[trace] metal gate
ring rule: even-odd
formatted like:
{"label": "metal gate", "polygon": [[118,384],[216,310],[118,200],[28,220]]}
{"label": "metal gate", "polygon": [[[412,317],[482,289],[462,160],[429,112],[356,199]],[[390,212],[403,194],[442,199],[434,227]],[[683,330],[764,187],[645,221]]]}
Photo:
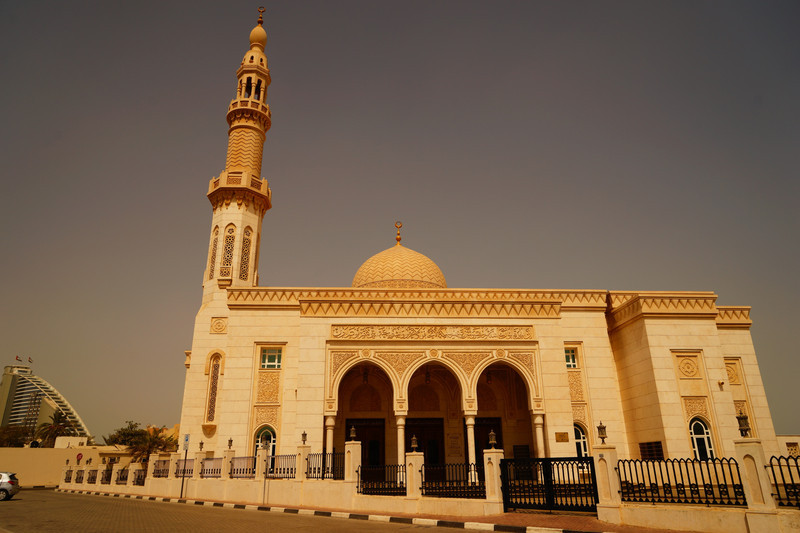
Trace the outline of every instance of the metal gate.
{"label": "metal gate", "polygon": [[536,509],[596,512],[597,494],[597,487],[593,461],[592,457],[552,458],[506,459],[501,460],[501,474],[504,509]]}

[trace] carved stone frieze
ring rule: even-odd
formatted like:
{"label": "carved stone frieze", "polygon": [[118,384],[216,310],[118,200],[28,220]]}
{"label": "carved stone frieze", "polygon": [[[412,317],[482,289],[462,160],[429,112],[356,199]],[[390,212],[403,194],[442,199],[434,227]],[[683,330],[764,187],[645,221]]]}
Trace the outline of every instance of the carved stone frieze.
{"label": "carved stone frieze", "polygon": [[348,351],[331,351],[331,358],[330,375],[334,377],[343,364],[347,361],[353,358],[358,357],[358,352],[354,350]]}
{"label": "carved stone frieze", "polygon": [[279,407],[267,406],[268,407],[259,406],[255,408],[255,425],[259,426],[263,424],[268,424],[277,430]]}
{"label": "carved stone frieze", "polygon": [[587,409],[585,404],[572,404],[573,422],[582,422],[585,426],[588,425]]}
{"label": "carved stone frieze", "polygon": [[584,401],[583,380],[582,382],[581,370],[573,371],[568,371],[568,381],[571,401],[576,402]]}
{"label": "carved stone frieze", "polygon": [[684,397],[683,400],[686,419],[689,420],[696,416],[700,416],[710,421],[710,416],[707,399],[704,397]]}
{"label": "carved stone frieze", "polygon": [[718,314],[716,320],[717,327],[723,329],[749,329],[752,324],[750,317],[750,307],[717,306]]}
{"label": "carved stone frieze", "polygon": [[508,356],[509,358],[514,359],[521,363],[525,367],[532,371],[534,370],[534,358],[533,353],[529,352],[510,352]]}
{"label": "carved stone frieze", "polygon": [[256,401],[260,403],[275,403],[279,402],[280,381],[280,371],[260,371],[258,375],[258,380]]}
{"label": "carved stone frieze", "polygon": [[483,360],[491,357],[491,352],[445,352],[443,355],[444,358],[454,361],[458,366],[462,368],[467,376],[470,376],[477,365]]}
{"label": "carved stone frieze", "polygon": [[416,361],[425,357],[425,353],[420,351],[418,352],[376,352],[375,358],[384,361],[397,372],[397,375],[402,377],[406,370]]}
{"label": "carved stone frieze", "polygon": [[228,317],[212,317],[210,324],[210,333],[215,334],[223,334],[227,333],[228,321]]}
{"label": "carved stone frieze", "polygon": [[533,326],[473,326],[451,325],[334,325],[331,328],[331,337],[335,340],[404,340],[408,341],[421,340],[498,340],[513,341],[534,340]]}
{"label": "carved stone frieze", "polygon": [[[612,329],[618,328],[639,317],[697,318],[717,318],[718,312],[715,303],[717,296],[713,293],[696,292],[688,293],[675,293],[661,292],[649,293],[641,292],[633,295],[611,311],[609,324]],[[627,293],[622,294],[627,297]]]}

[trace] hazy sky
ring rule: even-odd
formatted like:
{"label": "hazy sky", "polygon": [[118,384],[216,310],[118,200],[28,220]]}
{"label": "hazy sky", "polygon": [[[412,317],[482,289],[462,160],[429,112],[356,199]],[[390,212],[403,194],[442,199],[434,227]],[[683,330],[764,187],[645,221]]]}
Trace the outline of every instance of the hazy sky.
{"label": "hazy sky", "polygon": [[[273,190],[273,209],[265,216],[260,268],[262,286],[348,286],[362,261],[394,243],[394,220],[403,220],[403,243],[435,260],[452,287],[716,291],[719,305],[752,305],[752,333],[777,432],[800,433],[797,406],[800,360],[796,335],[800,321],[799,183],[800,153],[800,6],[798,2],[503,2],[445,1],[353,2],[268,2],[266,15],[273,121],[264,150],[263,172]],[[205,196],[209,179],[224,168],[227,137],[226,108],[236,89],[235,75],[257,17],[257,2],[46,2],[1,0],[0,5],[0,163],[2,171],[0,357],[4,366],[21,356],[68,398],[97,437],[131,420],[168,426],[178,423],[184,378],[184,350],[190,349],[210,231],[211,207]]]}

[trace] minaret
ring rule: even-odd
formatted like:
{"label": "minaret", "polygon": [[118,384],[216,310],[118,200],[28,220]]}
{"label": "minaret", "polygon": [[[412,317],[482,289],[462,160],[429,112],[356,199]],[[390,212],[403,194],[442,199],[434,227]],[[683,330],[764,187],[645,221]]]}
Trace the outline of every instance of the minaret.
{"label": "minaret", "polygon": [[266,102],[268,86],[271,80],[264,49],[267,42],[267,34],[263,27],[263,8],[259,8],[258,24],[250,33],[250,46],[237,72],[236,96],[228,106],[227,119],[229,126],[226,166],[219,176],[211,179],[207,195],[213,207],[213,214],[209,250],[204,278],[204,296],[219,288],[234,286],[257,286],[258,279],[259,246],[263,216],[271,206],[271,193],[267,180],[261,177],[261,164],[266,131],[271,127],[271,112]]}

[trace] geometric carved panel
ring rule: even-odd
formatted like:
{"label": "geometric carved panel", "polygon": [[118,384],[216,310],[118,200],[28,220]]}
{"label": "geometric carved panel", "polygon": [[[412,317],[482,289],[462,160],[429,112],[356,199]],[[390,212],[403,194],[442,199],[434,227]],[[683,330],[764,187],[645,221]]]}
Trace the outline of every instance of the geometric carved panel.
{"label": "geometric carved panel", "polygon": [[258,385],[256,402],[260,403],[279,403],[279,398],[280,376],[280,371],[260,371],[258,375]]}
{"label": "geometric carved panel", "polygon": [[279,407],[255,407],[255,425],[259,426],[263,424],[270,424],[273,428],[277,429]]}
{"label": "geometric carved panel", "polygon": [[679,356],[677,359],[677,365],[679,373],[679,377],[682,379],[693,379],[701,377],[698,361],[698,358],[695,354],[690,356]]}
{"label": "geometric carved panel", "polygon": [[741,380],[739,374],[737,361],[733,360],[727,360],[725,363],[725,367],[729,383],[732,384],[741,384]]}
{"label": "geometric carved panel", "polygon": [[223,334],[227,333],[228,317],[212,317],[210,325],[210,333],[215,334]]}
{"label": "geometric carved panel", "polygon": [[710,422],[710,418],[707,401],[706,397],[684,397],[683,400],[686,419],[689,420],[696,416],[701,416]]}
{"label": "geometric carved panel", "polygon": [[491,358],[491,352],[445,352],[444,357],[453,361],[459,365],[464,371],[467,376],[470,376],[477,365],[484,359]]}
{"label": "geometric carved panel", "polygon": [[573,422],[580,422],[584,424],[584,425],[588,424],[587,417],[587,412],[586,405],[582,404],[572,404],[573,418]]}
{"label": "geometric carved panel", "polygon": [[569,371],[568,374],[569,389],[570,393],[571,401],[575,402],[584,401],[584,394],[582,380],[581,375],[581,371]]}
{"label": "geometric carved panel", "polygon": [[398,376],[402,377],[407,368],[416,361],[424,357],[425,356],[423,352],[376,352],[375,359],[383,360],[397,372]]}
{"label": "geometric carved panel", "polygon": [[330,376],[335,376],[339,368],[348,360],[352,358],[357,357],[358,353],[355,351],[335,351],[331,353],[331,359]]}

